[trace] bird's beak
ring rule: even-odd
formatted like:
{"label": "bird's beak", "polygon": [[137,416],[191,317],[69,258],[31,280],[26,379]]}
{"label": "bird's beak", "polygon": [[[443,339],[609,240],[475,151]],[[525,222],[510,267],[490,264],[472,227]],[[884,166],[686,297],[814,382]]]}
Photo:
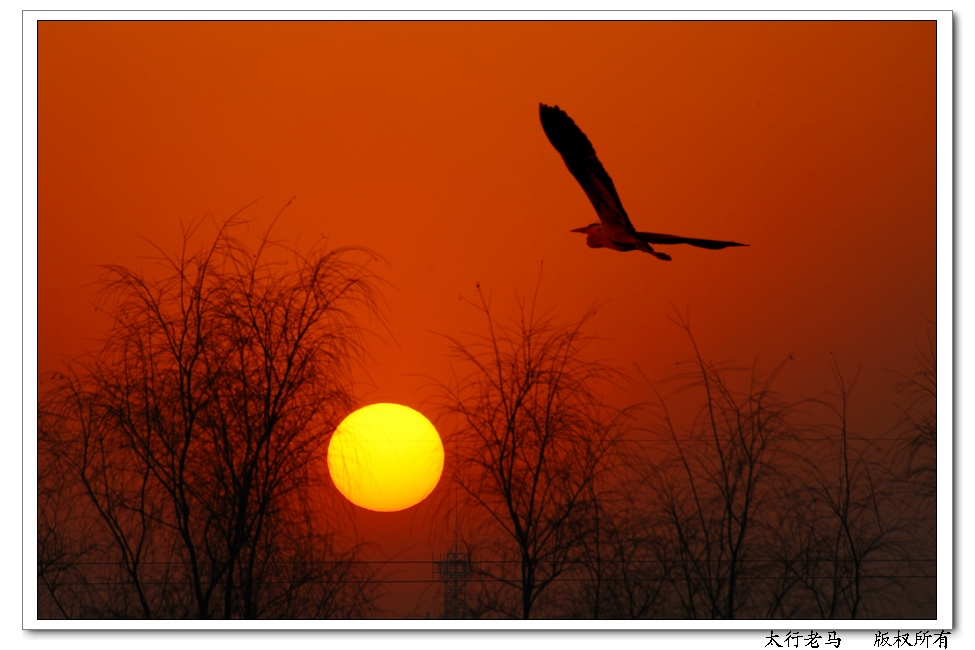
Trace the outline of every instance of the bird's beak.
{"label": "bird's beak", "polygon": [[582,227],[570,230],[573,232],[587,233],[589,229],[589,226],[585,226],[587,227]]}

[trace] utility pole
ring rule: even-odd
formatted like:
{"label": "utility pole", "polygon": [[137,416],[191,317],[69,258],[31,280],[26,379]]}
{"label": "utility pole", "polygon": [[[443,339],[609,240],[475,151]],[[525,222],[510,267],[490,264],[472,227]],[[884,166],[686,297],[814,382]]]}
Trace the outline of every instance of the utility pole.
{"label": "utility pole", "polygon": [[475,570],[466,553],[460,550],[459,537],[459,501],[456,483],[454,488],[455,502],[455,536],[454,543],[440,561],[434,563],[435,573],[443,584],[443,609],[441,619],[460,619],[465,618],[466,612],[465,591],[467,582]]}
{"label": "utility pole", "polygon": [[473,572],[473,566],[466,553],[461,551],[456,540],[448,552],[435,565],[436,574],[443,585],[443,608],[442,619],[460,619],[465,617],[465,589],[468,581]]}

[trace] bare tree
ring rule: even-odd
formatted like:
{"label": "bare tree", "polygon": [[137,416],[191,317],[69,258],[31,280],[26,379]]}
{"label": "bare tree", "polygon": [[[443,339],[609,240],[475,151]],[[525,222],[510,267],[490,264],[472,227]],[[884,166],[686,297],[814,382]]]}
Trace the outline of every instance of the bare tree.
{"label": "bare tree", "polygon": [[906,591],[917,605],[914,611],[923,606],[934,609],[937,599],[935,575],[937,564],[937,485],[938,481],[937,398],[937,357],[935,323],[931,320],[928,324],[925,343],[918,347],[915,370],[909,374],[899,374],[902,380],[896,386],[898,393],[898,404],[902,417],[895,430],[897,436],[904,439],[895,451],[896,481],[902,507],[899,512],[904,522],[902,532],[906,538],[897,543],[904,549],[900,564],[908,568],[911,578],[903,578]]}
{"label": "bare tree", "polygon": [[93,540],[90,523],[83,514],[83,495],[69,473],[69,467],[62,454],[63,446],[59,444],[63,433],[58,429],[63,420],[57,414],[44,409],[38,409],[37,548],[38,612],[45,616],[71,618],[84,617],[86,601],[81,594],[89,588],[82,566],[99,551]]}
{"label": "bare tree", "polygon": [[529,303],[520,303],[518,316],[509,324],[498,323],[478,286],[479,303],[471,303],[484,314],[486,333],[465,341],[448,336],[457,368],[453,383],[443,386],[448,408],[459,417],[458,431],[447,440],[458,460],[458,482],[473,509],[471,534],[483,554],[477,558],[482,573],[473,607],[478,614],[530,618],[538,609],[540,596],[571,569],[596,521],[599,479],[610,468],[614,447],[621,432],[626,413],[606,407],[598,390],[617,375],[609,366],[583,358],[590,337],[583,332],[592,311],[571,325],[558,324],[550,315],[536,315],[537,291]]}
{"label": "bare tree", "polygon": [[593,497],[594,508],[590,533],[583,539],[572,589],[568,590],[564,609],[572,618],[615,619],[639,619],[672,617],[664,597],[669,594],[671,562],[661,560],[661,550],[667,547],[655,516],[656,493],[643,478],[656,459],[645,453],[632,441],[624,441],[620,464],[611,485],[601,485]]}
{"label": "bare tree", "polygon": [[[891,572],[898,546],[895,542],[900,528],[898,512],[903,504],[896,494],[889,477],[893,475],[890,454],[875,442],[851,429],[849,414],[850,400],[859,372],[848,382],[834,358],[831,365],[836,388],[823,399],[809,400],[827,409],[833,421],[817,424],[806,433],[807,437],[825,442],[825,450],[811,454],[808,448],[795,451],[793,466],[798,470],[792,498],[780,512],[780,529],[790,532],[781,539],[780,556],[783,574],[795,578],[793,601],[802,605],[792,607],[791,615],[830,619],[859,617],[870,603],[879,608],[881,599],[867,599],[868,595],[878,595],[894,586]],[[876,608],[871,614],[878,618],[883,613]]]}
{"label": "bare tree", "polygon": [[[670,532],[655,544],[674,591],[665,595],[680,602],[679,616],[690,618],[818,618],[827,619],[903,615],[911,597],[906,585],[924,578],[924,562],[908,532],[919,527],[911,511],[912,496],[903,493],[891,447],[851,430],[849,407],[856,378],[849,382],[835,361],[831,364],[836,388],[825,397],[790,403],[777,396],[772,387],[781,365],[764,378],[753,369],[744,391],[732,391],[728,370],[704,361],[685,319],[677,319],[692,341],[695,370],[682,387],[702,390],[699,415],[690,427],[679,427],[662,397],[659,437],[672,443],[674,452],[659,463],[646,465],[660,504],[658,526]],[[800,404],[826,409],[828,421],[797,422],[819,411],[799,411]],[[928,421],[918,416],[920,439],[926,435]],[[920,376],[933,382],[933,374]]]}
{"label": "bare tree", "polygon": [[677,324],[687,333],[694,351],[694,371],[684,378],[683,390],[697,389],[703,393],[699,413],[690,427],[681,427],[672,417],[665,399],[658,393],[660,417],[656,430],[661,440],[672,442],[673,454],[648,470],[658,495],[662,526],[669,532],[667,546],[662,546],[660,560],[669,564],[674,586],[673,596],[680,604],[680,615],[687,618],[730,618],[753,615],[759,606],[759,593],[753,581],[762,575],[769,558],[767,512],[772,509],[781,485],[780,473],[782,444],[793,436],[787,417],[791,407],[771,389],[782,364],[765,377],[752,368],[745,391],[735,391],[725,377],[728,371],[704,360],[685,318],[677,318]]}
{"label": "bare tree", "polygon": [[378,314],[376,280],[367,267],[373,258],[361,250],[328,250],[323,242],[304,255],[273,244],[266,232],[253,252],[231,233],[242,223],[233,218],[222,225],[210,245],[191,253],[190,242],[200,224],[184,232],[183,249],[176,255],[161,254],[162,275],[154,278],[121,266],[107,266],[102,294],[114,324],[101,349],[75,366],[55,395],[64,418],[62,448],[93,510],[112,561],[104,579],[117,584],[118,616],[207,618],[348,615],[368,604],[368,574],[351,583],[331,579],[355,573],[354,547],[337,552],[335,535],[322,527],[326,519],[302,511],[325,436],[351,408],[352,368],[364,351],[359,317]]}
{"label": "bare tree", "polygon": [[937,492],[937,361],[934,322],[928,325],[925,345],[918,348],[917,360],[918,366],[914,372],[908,375],[898,373],[902,379],[897,388],[901,396],[902,428],[909,434],[905,448],[907,463],[907,479],[920,496],[933,499]]}

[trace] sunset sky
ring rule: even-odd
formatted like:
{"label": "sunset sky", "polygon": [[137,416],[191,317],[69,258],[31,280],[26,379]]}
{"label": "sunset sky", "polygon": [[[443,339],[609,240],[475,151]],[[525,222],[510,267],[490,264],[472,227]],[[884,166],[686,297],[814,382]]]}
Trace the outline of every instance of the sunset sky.
{"label": "sunset sky", "polygon": [[[598,306],[589,331],[600,339],[591,352],[636,379],[606,398],[618,406],[653,399],[645,380],[662,383],[693,355],[686,336],[670,319],[685,313],[705,359],[770,370],[791,355],[777,387],[790,397],[818,397],[831,388],[830,355],[850,377],[859,369],[851,425],[864,435],[882,436],[897,422],[895,372],[912,373],[930,322],[937,320],[936,43],[936,22],[41,22],[38,26],[38,377],[65,370],[67,361],[96,346],[110,322],[95,306],[99,265],[113,263],[151,270],[152,243],[169,252],[179,248],[182,224],[204,217],[221,221],[243,208],[255,236],[290,202],[272,231],[274,238],[306,249],[324,235],[333,247],[365,247],[383,258],[372,269],[384,280],[385,324],[375,323],[358,395],[362,405],[389,400],[421,410],[437,425],[430,384],[450,373],[446,336],[480,331],[483,319],[469,304],[479,285],[502,320],[540,283],[539,303],[567,322]],[[591,140],[636,229],[748,243],[748,247],[711,251],[683,246],[659,247],[674,259],[586,248],[585,237],[569,230],[597,221],[596,213],[539,126],[538,103],[561,106]],[[379,548],[376,558],[417,561],[402,568],[404,579],[430,579],[432,557],[448,550],[428,534],[435,511],[421,507],[398,514],[355,513],[360,533]],[[439,608],[439,590],[419,584],[430,601],[409,617]]]}

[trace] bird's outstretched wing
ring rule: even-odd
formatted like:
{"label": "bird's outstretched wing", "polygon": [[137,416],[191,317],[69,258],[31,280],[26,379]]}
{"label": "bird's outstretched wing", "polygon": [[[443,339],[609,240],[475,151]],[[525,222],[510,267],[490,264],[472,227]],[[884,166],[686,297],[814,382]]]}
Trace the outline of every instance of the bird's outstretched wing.
{"label": "bird's outstretched wing", "polygon": [[540,103],[540,117],[543,130],[552,144],[562,157],[569,170],[584,190],[595,209],[602,223],[609,225],[620,225],[632,231],[633,227],[623,207],[612,180],[598,159],[594,149],[588,139],[568,115],[557,106],[552,107]]}
{"label": "bird's outstretched wing", "polygon": [[735,242],[717,240],[694,238],[666,234],[643,232],[638,232],[637,235],[640,239],[650,244],[686,244],[707,249],[715,250],[735,246],[746,246],[748,245]]}

